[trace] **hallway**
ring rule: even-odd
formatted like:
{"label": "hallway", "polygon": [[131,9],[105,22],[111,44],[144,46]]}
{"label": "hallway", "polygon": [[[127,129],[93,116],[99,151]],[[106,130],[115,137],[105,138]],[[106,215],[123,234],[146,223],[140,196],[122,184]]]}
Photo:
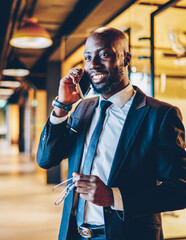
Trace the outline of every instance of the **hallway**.
{"label": "hallway", "polygon": [[46,240],[57,239],[62,209],[62,206],[55,206],[54,202],[60,190],[56,190],[52,192],[53,185],[49,185],[45,184],[45,175],[35,173],[36,170],[35,163],[30,161],[28,157],[22,154],[18,154],[17,146],[8,147],[8,143],[0,141],[0,240],[8,240],[12,239],[17,240]]}
{"label": "hallway", "polygon": [[[52,192],[53,185],[47,185],[46,183],[45,174],[37,174],[35,168],[35,163],[30,161],[26,156],[18,154],[17,147],[12,145],[10,149],[4,142],[0,141],[0,240],[57,240],[58,232],[61,216],[62,206],[55,206],[54,201],[61,189],[56,190]],[[186,235],[186,210],[173,212],[178,216],[163,215],[163,219],[164,233],[166,238],[177,239],[172,237],[178,237],[181,239],[186,239],[182,237]]]}
{"label": "hallway", "polygon": [[31,174],[29,175],[20,175],[1,176],[0,187],[1,190],[0,195],[0,240],[8,240],[12,239],[19,240],[46,240],[57,239],[59,223],[60,223],[61,211],[61,207],[54,206],[53,202],[57,195],[56,193],[52,192],[52,186],[50,185],[46,186],[40,177],[36,175]]}

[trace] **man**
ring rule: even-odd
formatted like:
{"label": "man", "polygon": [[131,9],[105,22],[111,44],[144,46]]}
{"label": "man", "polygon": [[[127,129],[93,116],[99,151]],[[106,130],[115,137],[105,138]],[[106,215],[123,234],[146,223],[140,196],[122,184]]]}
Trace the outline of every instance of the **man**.
{"label": "man", "polygon": [[[84,54],[85,62],[84,70],[95,92],[99,93],[99,98],[82,100],[67,122],[67,112],[72,104],[78,101],[80,97],[76,84],[84,73],[81,69],[71,69],[67,76],[61,79],[58,94],[58,99],[54,103],[55,107],[42,133],[37,156],[38,164],[44,168],[49,168],[60,163],[67,155],[69,159],[69,169],[68,178],[72,177],[76,187],[67,197],[64,204],[62,221],[58,240],[102,239],[111,240],[134,240],[138,239],[149,240],[156,240],[163,239],[160,212],[185,208],[185,170],[186,162],[184,146],[184,128],[182,124],[180,111],[175,107],[148,97],[137,88],[132,86],[129,82],[127,68],[130,62],[130,55],[127,47],[128,43],[125,35],[119,30],[112,28],[100,28],[93,32],[86,41]],[[102,100],[107,100],[108,106],[102,119]],[[102,120],[101,133],[97,130],[99,125]],[[91,165],[91,169],[87,170],[87,164]],[[96,136],[100,139],[96,142]],[[96,149],[93,152],[93,144]],[[77,226],[79,231],[77,234]]]}

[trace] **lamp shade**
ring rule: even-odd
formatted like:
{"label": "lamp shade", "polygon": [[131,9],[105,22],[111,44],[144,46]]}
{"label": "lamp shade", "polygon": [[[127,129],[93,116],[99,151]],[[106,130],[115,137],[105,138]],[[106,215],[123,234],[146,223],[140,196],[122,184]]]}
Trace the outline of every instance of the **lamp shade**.
{"label": "lamp shade", "polygon": [[24,77],[30,74],[30,71],[24,67],[24,65],[16,58],[15,57],[14,61],[8,63],[5,69],[2,70],[2,74],[5,76],[20,77]]}
{"label": "lamp shade", "polygon": [[25,24],[16,32],[14,33],[12,38],[10,41],[10,45],[11,45],[18,48],[29,49],[39,49],[46,48],[52,45],[53,42],[52,41],[48,32],[37,23],[38,22],[36,18],[29,18]]}
{"label": "lamp shade", "polygon": [[0,81],[0,87],[7,87],[12,88],[16,88],[21,86],[21,82],[17,81]]}
{"label": "lamp shade", "polygon": [[0,88],[0,95],[4,95],[8,96],[13,94],[14,92],[14,90],[12,89]]}

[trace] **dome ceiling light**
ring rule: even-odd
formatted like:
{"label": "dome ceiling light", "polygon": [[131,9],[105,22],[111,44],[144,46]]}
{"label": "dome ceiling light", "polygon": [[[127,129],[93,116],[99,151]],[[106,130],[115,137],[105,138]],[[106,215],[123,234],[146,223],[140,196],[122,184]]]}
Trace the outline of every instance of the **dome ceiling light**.
{"label": "dome ceiling light", "polygon": [[30,71],[29,73],[29,70],[25,69],[4,69],[3,71],[2,69],[2,74],[6,76],[22,77],[24,77],[28,75],[29,75]]}
{"label": "dome ceiling light", "polygon": [[6,68],[2,70],[2,74],[5,76],[20,77],[25,77],[29,75],[30,73],[31,72],[27,69],[25,67],[18,59],[15,59],[15,60],[7,64]]}
{"label": "dome ceiling light", "polygon": [[21,83],[18,81],[0,81],[0,86],[3,87],[16,88],[21,86]]}
{"label": "dome ceiling light", "polygon": [[46,48],[52,45],[53,41],[52,41],[50,36],[48,32],[37,23],[38,22],[37,18],[33,18],[35,17],[27,19],[27,21],[18,31],[14,33],[12,38],[10,41],[10,45],[14,46],[12,47],[27,49],[41,49]]}
{"label": "dome ceiling light", "polygon": [[0,88],[0,95],[4,95],[8,96],[13,94],[15,92],[13,91],[15,90],[11,89]]}

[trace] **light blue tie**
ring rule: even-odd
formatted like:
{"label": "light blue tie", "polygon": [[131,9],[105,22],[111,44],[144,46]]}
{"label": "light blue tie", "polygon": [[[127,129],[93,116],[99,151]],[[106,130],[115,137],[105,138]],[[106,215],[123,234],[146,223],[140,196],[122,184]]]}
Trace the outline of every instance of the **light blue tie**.
{"label": "light blue tie", "polygon": [[[97,147],[97,146],[102,129],[105,118],[105,114],[106,110],[111,104],[111,102],[102,100],[100,104],[100,113],[98,121],[94,131],[91,137],[89,145],[87,151],[84,161],[83,167],[82,169],[82,173],[86,175],[90,175],[91,170]],[[78,227],[83,224],[84,220],[84,216],[85,200],[79,197],[78,203],[77,214],[77,225]]]}

